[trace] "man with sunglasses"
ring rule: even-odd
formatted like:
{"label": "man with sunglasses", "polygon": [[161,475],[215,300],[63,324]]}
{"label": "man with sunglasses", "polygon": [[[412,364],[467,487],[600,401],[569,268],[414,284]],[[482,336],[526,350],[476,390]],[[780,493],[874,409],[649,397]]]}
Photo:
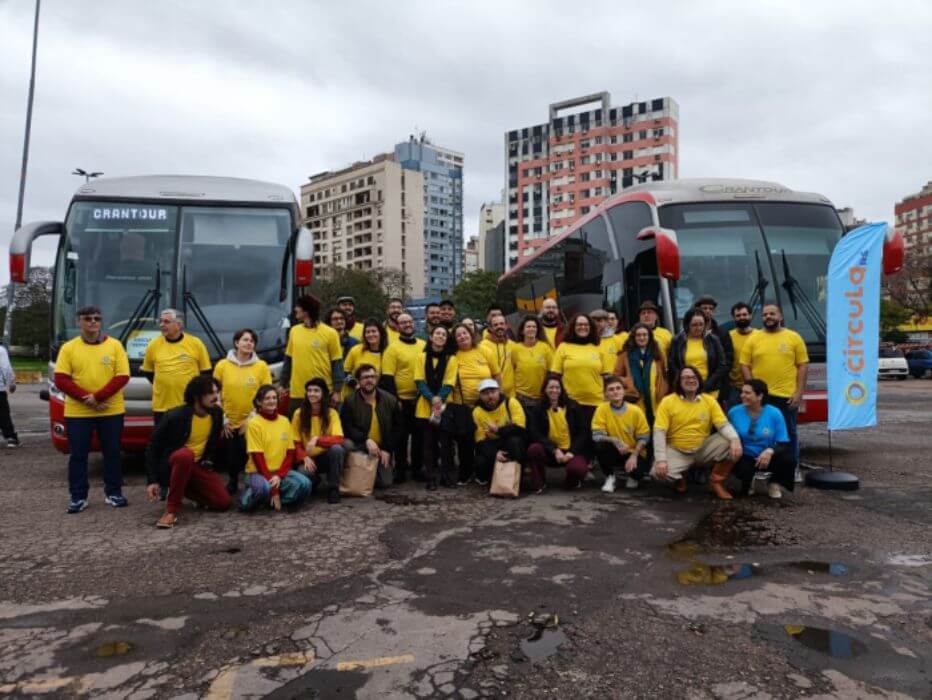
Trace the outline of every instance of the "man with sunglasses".
{"label": "man with sunglasses", "polygon": [[54,385],[66,395],[64,415],[69,451],[68,465],[70,500],[67,510],[69,514],[79,513],[87,507],[88,491],[88,457],[93,436],[96,431],[104,460],[105,503],[114,507],[124,507],[128,504],[122,492],[121,437],[125,412],[123,390],[129,379],[129,362],[121,342],[102,333],[102,314],[97,306],[87,306],[78,310],[79,336],[65,343],[59,351],[54,372]]}

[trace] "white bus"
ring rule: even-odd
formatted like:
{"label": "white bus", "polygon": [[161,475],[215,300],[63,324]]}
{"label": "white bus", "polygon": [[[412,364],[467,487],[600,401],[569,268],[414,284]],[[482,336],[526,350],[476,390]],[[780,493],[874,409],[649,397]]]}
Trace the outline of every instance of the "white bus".
{"label": "white bus", "polygon": [[258,332],[257,354],[269,363],[276,377],[284,354],[289,313],[297,290],[310,284],[313,270],[313,245],[310,232],[302,227],[302,217],[293,192],[285,186],[252,180],[218,177],[157,175],[95,180],[80,187],[73,196],[63,222],[33,222],[16,231],[10,246],[11,281],[25,282],[32,243],[38,236],[60,235],[55,263],[50,335],[51,357],[49,391],[52,441],[62,452],[67,450],[63,417],[63,395],[55,388],[51,371],[60,346],[78,334],[76,309],[90,304],[102,308],[105,332],[125,344],[133,373],[125,392],[127,409],[123,448],[132,451],[144,448],[152,428],[149,382],[141,376],[140,366],[148,342],[159,334],[157,322],[160,310],[173,307],[186,313],[186,331],[203,339],[214,362],[227,354],[235,330],[248,326]]}

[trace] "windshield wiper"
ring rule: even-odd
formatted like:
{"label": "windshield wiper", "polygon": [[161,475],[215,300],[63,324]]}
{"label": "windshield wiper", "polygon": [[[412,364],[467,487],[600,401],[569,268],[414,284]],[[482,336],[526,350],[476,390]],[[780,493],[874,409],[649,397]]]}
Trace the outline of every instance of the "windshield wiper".
{"label": "windshield wiper", "polygon": [[193,293],[187,289],[186,278],[186,267],[184,267],[182,274],[183,293],[182,296],[182,310],[186,318],[188,304],[190,303],[194,317],[201,325],[205,333],[217,352],[217,356],[221,358],[225,356],[225,352],[222,344],[220,340],[196,299]]}
{"label": "windshield wiper", "polygon": [[762,309],[765,298],[765,292],[770,283],[768,279],[764,276],[759,255],[759,251],[755,251],[755,258],[757,277],[757,281],[747,305],[751,308],[751,318],[753,319],[756,309]]}
{"label": "windshield wiper", "polygon": [[147,290],[140,301],[120,334],[119,339],[120,343],[124,345],[131,334],[143,325],[147,314],[151,310],[154,318],[158,310],[158,307],[161,296],[161,278],[160,265],[156,262],[155,275],[155,287]]}
{"label": "windshield wiper", "polygon": [[826,335],[827,331],[825,322],[818,309],[809,299],[796,279],[792,276],[786,255],[785,249],[781,249],[782,262],[784,275],[784,281],[781,286],[787,291],[794,313],[794,319],[798,319],[797,300],[803,313],[810,325],[816,332],[822,342],[826,342]]}

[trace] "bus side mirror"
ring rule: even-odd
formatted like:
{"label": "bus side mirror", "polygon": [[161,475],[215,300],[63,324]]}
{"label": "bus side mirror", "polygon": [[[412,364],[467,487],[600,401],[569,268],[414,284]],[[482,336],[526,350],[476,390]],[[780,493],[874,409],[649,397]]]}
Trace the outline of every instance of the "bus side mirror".
{"label": "bus side mirror", "polygon": [[639,240],[655,239],[655,244],[659,276],[675,281],[680,279],[680,257],[677,236],[675,230],[656,226],[644,227],[635,237]]}
{"label": "bus side mirror", "polygon": [[12,283],[26,283],[28,277],[32,244],[36,238],[46,235],[61,235],[63,231],[63,222],[40,221],[27,224],[16,230],[10,243],[9,254],[10,278]]}
{"label": "bus side mirror", "polygon": [[905,242],[901,233],[888,226],[883,245],[882,257],[883,263],[883,273],[886,275],[891,275],[898,272],[902,269],[905,262]]}
{"label": "bus side mirror", "polygon": [[298,233],[295,242],[294,284],[298,287],[306,287],[311,284],[313,277],[313,255],[314,249],[312,235],[309,229],[301,228]]}

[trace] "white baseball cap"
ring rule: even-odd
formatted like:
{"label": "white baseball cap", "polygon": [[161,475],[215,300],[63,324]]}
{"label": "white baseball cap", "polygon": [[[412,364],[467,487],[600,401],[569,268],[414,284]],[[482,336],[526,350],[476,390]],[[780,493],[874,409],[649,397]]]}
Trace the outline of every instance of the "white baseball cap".
{"label": "white baseball cap", "polygon": [[486,390],[491,389],[500,389],[498,382],[494,379],[488,378],[481,381],[479,385],[478,390],[480,393]]}

